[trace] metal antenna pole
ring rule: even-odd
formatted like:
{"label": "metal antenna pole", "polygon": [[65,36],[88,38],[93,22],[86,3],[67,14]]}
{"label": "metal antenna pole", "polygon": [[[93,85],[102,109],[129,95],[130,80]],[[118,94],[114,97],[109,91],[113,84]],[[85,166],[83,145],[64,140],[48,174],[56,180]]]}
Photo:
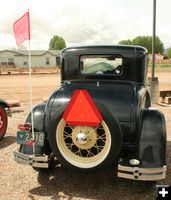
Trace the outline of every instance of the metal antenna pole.
{"label": "metal antenna pole", "polygon": [[155,59],[156,43],[156,0],[153,0],[153,28],[152,45],[152,64],[151,73],[151,77],[149,77],[150,88],[151,96],[151,101],[152,103],[156,103],[158,102],[159,90],[159,86],[158,77],[155,77]]}
{"label": "metal antenna pole", "polygon": [[156,43],[156,0],[153,0],[153,29],[152,44],[152,68],[151,77],[154,78],[155,76],[155,57]]}
{"label": "metal antenna pole", "polygon": [[32,95],[32,77],[31,72],[32,74],[31,63],[31,55],[30,51],[31,53],[30,46],[30,39],[29,41],[29,84],[30,98],[30,102],[31,116],[32,130],[33,147],[33,156],[35,153],[35,144],[34,129],[34,125],[33,114],[33,110]]}

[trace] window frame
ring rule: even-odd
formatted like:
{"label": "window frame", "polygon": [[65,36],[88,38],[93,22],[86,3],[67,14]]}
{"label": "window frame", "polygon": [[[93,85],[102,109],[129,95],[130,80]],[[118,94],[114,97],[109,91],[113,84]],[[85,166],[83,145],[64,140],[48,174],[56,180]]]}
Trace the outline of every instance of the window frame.
{"label": "window frame", "polygon": [[14,63],[14,58],[12,57],[10,58],[8,58],[8,64],[10,62]]}
{"label": "window frame", "polygon": [[28,66],[28,61],[23,61],[23,66]]}
{"label": "window frame", "polygon": [[48,57],[44,58],[46,59],[45,63],[47,64],[45,65],[50,65],[50,58]]}
{"label": "window frame", "polygon": [[[123,75],[123,59],[124,57],[120,54],[83,54],[79,56],[79,73],[83,76],[98,77],[119,77]],[[84,73],[81,72],[83,68],[81,70],[81,57],[82,57],[84,56],[88,56],[86,57],[91,56],[100,56],[98,57],[107,56],[113,56],[117,58],[122,58],[121,72],[118,74],[113,74],[115,73],[111,74],[103,74],[105,73],[101,74],[98,74]]]}

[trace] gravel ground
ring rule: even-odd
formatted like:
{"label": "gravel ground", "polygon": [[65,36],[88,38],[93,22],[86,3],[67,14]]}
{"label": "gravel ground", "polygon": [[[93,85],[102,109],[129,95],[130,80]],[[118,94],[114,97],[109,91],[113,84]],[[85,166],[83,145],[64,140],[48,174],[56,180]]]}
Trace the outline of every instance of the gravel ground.
{"label": "gravel ground", "polygon": [[[22,165],[13,161],[13,151],[17,149],[16,138],[17,125],[22,122],[24,122],[27,115],[30,109],[28,103],[21,103],[21,109],[25,112],[17,112],[13,114],[13,117],[9,118],[9,123],[7,133],[4,140],[0,141],[0,200],[59,200],[66,199],[70,200],[85,199],[109,200],[122,199],[147,199],[151,200],[156,198],[156,190],[155,185],[148,182],[138,182],[116,178],[113,172],[101,172],[90,174],[80,174],[70,171],[65,171],[62,167],[54,169],[47,173],[39,173],[33,170],[31,167]],[[168,133],[167,168],[168,166],[167,175],[167,179],[163,181],[157,182],[157,184],[171,184],[171,114],[171,107],[162,107],[158,105],[158,107],[165,113],[167,125]]]}

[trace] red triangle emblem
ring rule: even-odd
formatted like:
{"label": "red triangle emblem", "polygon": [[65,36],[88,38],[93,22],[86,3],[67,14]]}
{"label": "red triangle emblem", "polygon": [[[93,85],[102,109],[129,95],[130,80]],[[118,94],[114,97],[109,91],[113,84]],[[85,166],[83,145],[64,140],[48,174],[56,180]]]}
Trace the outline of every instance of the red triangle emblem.
{"label": "red triangle emblem", "polygon": [[93,126],[97,127],[101,122],[103,118],[92,99],[87,90],[76,90],[73,95],[63,115],[63,118],[68,125],[79,126]]}

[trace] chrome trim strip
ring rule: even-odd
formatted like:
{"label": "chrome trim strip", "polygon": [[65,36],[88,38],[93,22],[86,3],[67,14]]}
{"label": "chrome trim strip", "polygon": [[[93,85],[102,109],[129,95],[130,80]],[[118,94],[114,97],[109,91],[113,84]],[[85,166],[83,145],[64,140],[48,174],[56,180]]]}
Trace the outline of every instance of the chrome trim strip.
{"label": "chrome trim strip", "polygon": [[144,168],[134,167],[130,167],[119,165],[118,166],[118,172],[117,176],[123,178],[135,180],[152,181],[157,180],[161,180],[166,178],[166,166],[164,166],[160,168]]}
{"label": "chrome trim strip", "polygon": [[33,162],[32,167],[39,168],[48,168],[49,164],[48,166],[48,163],[34,163]]}
{"label": "chrome trim strip", "polygon": [[18,152],[14,151],[13,153],[15,158],[16,157],[19,158],[17,157],[22,157],[23,160],[28,161],[30,160],[30,156],[29,155]]}
{"label": "chrome trim strip", "polygon": [[46,162],[48,162],[48,156],[41,156],[43,157],[37,156],[32,156],[33,161]]}
{"label": "chrome trim strip", "polygon": [[14,155],[14,160],[19,163],[22,164],[31,165],[32,167],[43,168],[48,168],[49,166],[48,161],[48,159],[49,161],[48,156],[40,156],[32,155],[22,154],[24,153],[14,151],[13,153]]}
{"label": "chrome trim strip", "polygon": [[139,176],[136,178],[135,179],[134,175],[124,173],[120,173],[119,171],[118,176],[118,177],[123,178],[135,180],[148,181],[152,181],[165,179],[166,177],[164,173],[160,175],[143,175]]}
{"label": "chrome trim strip", "polygon": [[29,162],[25,160],[23,160],[17,157],[14,157],[14,160],[19,163],[23,164],[27,164],[25,165],[29,164]]}
{"label": "chrome trim strip", "polygon": [[134,167],[130,167],[119,165],[118,166],[118,170],[123,171],[133,172],[137,170],[141,173],[145,173],[150,174],[151,172],[154,173],[159,173],[163,171],[166,171],[166,166],[164,166],[160,168],[144,168]]}

